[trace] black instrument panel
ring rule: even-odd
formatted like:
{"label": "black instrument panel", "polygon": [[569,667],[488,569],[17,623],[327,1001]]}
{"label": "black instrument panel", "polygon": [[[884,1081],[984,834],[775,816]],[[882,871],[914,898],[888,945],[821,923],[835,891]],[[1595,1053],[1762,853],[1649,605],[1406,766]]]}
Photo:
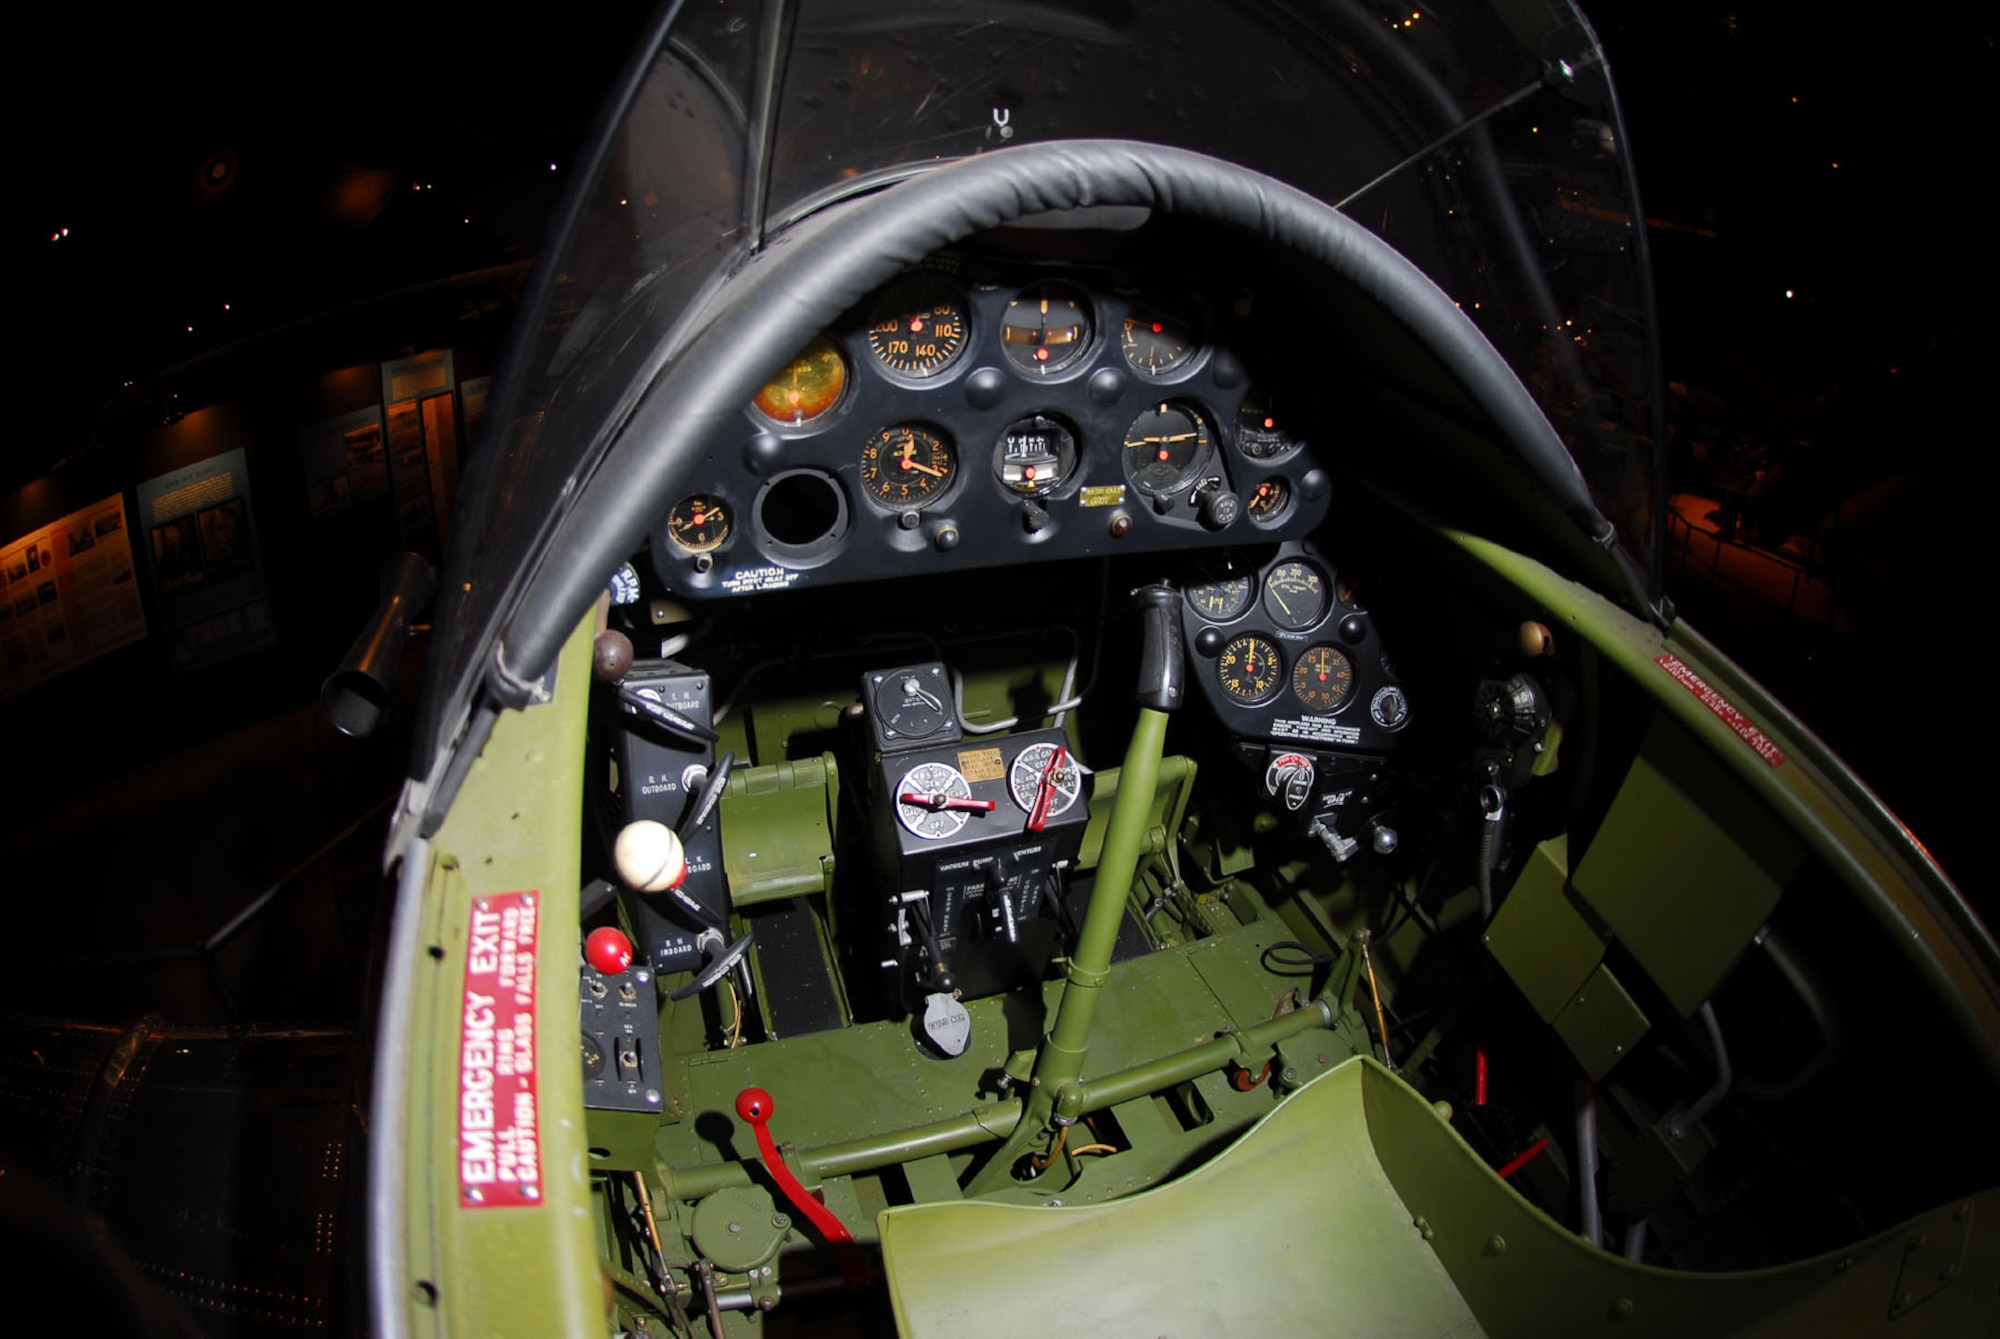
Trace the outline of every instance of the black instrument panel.
{"label": "black instrument panel", "polygon": [[1287,541],[1258,569],[1213,571],[1184,590],[1182,620],[1195,680],[1216,716],[1239,738],[1297,749],[1387,754],[1410,719],[1410,702],[1361,591],[1342,577],[1315,545]]}
{"label": "black instrument panel", "polygon": [[695,599],[1059,559],[1284,540],[1307,535],[1327,514],[1332,481],[1286,396],[1302,393],[1257,354],[1262,336],[1246,298],[1179,273],[1170,278],[945,255],[892,281],[800,352],[745,409],[734,439],[715,440],[652,531],[652,564],[669,590]]}

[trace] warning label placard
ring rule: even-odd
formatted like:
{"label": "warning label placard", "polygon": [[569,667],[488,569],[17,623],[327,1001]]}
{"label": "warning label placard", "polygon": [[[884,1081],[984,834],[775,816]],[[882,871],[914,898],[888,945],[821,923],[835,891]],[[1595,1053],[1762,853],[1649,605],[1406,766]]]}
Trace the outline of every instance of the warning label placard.
{"label": "warning label placard", "polygon": [[462,1001],[457,1144],[462,1208],[524,1207],[541,1203],[536,1064],[535,1005],[538,895],[532,891],[478,897],[472,903]]}

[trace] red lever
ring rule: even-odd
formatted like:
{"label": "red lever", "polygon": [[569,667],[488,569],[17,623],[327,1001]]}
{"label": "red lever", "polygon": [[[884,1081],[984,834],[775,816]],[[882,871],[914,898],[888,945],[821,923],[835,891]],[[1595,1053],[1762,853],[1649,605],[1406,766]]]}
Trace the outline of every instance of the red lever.
{"label": "red lever", "polygon": [[796,1209],[812,1222],[839,1257],[848,1286],[859,1288],[874,1283],[873,1272],[865,1256],[842,1221],[805,1187],[786,1165],[768,1128],[768,1122],[774,1111],[774,1100],[766,1090],[753,1087],[742,1090],[735,1103],[738,1115],[753,1126],[763,1161],[779,1188]]}
{"label": "red lever", "polygon": [[921,807],[935,812],[949,810],[976,812],[990,812],[996,809],[997,801],[955,796],[942,792],[932,793],[903,793],[898,796],[901,803]]}
{"label": "red lever", "polygon": [[634,948],[629,938],[616,927],[604,926],[592,931],[586,938],[584,953],[589,965],[604,975],[611,976],[619,975],[629,968],[634,958]]}
{"label": "red lever", "polygon": [[1044,830],[1051,805],[1057,791],[1057,780],[1068,759],[1065,746],[1058,745],[1045,764],[1039,780],[1036,797],[1026,826],[1028,831],[1039,832]]}

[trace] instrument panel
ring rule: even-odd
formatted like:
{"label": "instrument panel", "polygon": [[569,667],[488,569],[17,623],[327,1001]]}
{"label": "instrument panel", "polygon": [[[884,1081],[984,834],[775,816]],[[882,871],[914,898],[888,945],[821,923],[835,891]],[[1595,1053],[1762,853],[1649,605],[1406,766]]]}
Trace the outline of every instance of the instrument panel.
{"label": "instrument panel", "polygon": [[1042,266],[948,254],[934,257],[863,301],[842,323],[814,338],[751,400],[729,438],[714,441],[652,532],[652,564],[675,594],[697,599],[1027,562],[1283,540],[1305,536],[1328,512],[1331,481],[1303,427],[1284,411],[1296,389],[1253,354],[1263,339],[1246,298],[1177,273],[1171,281],[1132,272]]}
{"label": "instrument panel", "polygon": [[1194,676],[1214,712],[1237,737],[1279,747],[1387,754],[1411,719],[1410,701],[1361,593],[1310,543],[1287,542],[1257,571],[1215,571],[1185,589],[1182,612],[1184,637],[1193,654]]}

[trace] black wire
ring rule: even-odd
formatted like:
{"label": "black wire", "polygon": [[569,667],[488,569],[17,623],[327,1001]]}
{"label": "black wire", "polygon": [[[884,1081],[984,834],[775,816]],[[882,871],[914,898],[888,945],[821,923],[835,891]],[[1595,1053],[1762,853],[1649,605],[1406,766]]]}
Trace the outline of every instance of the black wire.
{"label": "black wire", "polygon": [[1316,955],[1302,942],[1294,940],[1280,940],[1266,947],[1260,955],[1260,965],[1273,975],[1308,976],[1319,969],[1335,962],[1339,954]]}

